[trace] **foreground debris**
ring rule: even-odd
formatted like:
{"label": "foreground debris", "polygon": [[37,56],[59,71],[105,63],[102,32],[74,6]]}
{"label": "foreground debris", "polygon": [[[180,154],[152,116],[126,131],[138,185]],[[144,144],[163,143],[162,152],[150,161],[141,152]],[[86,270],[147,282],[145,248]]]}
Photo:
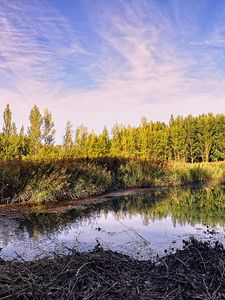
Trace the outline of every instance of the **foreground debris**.
{"label": "foreground debris", "polygon": [[225,299],[225,251],[222,245],[217,243],[212,247],[207,243],[199,242],[194,239],[184,243],[184,249],[178,250],[173,254],[169,254],[156,262],[134,260],[124,255],[109,251],[105,251],[99,246],[91,253],[82,254],[72,251],[70,255],[59,257],[55,255],[54,259],[43,259],[31,262],[20,262],[16,261],[10,262],[4,261],[0,261],[0,299],[81,299],[85,300],[90,299],[205,299]]}

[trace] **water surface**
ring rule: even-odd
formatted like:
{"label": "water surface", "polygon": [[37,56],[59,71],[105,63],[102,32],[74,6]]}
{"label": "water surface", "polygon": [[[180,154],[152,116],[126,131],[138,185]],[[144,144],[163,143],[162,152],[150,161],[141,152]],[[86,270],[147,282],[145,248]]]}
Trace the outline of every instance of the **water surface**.
{"label": "water surface", "polygon": [[79,251],[87,251],[92,249],[99,242],[103,247],[125,253],[136,258],[143,259],[150,258],[156,255],[163,255],[166,249],[170,249],[182,247],[182,241],[187,239],[191,236],[201,239],[205,239],[213,241],[218,240],[224,243],[225,209],[225,191],[223,187],[203,188],[188,187],[149,191],[136,195],[120,197],[113,197],[102,203],[88,206],[84,209],[74,209],[61,214],[47,213],[33,213],[20,216],[0,213],[0,256],[6,259],[21,258],[29,260],[55,252],[68,252],[70,248],[76,247]]}

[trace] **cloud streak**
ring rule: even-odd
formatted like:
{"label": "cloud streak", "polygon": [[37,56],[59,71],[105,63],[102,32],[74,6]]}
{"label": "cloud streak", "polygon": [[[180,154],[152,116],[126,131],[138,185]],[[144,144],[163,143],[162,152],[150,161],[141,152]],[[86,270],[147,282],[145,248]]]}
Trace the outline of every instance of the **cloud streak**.
{"label": "cloud streak", "polygon": [[[74,24],[79,24],[79,20],[73,23],[74,18],[63,13],[58,6],[53,7],[46,1],[3,1],[0,13],[0,77],[1,81],[0,90],[1,104],[12,103],[17,112],[26,113],[35,102],[43,108],[48,106],[56,117],[60,136],[62,135],[62,128],[68,118],[77,124],[82,122],[98,130],[105,124],[111,126],[116,122],[120,122],[136,124],[143,115],[153,119],[168,120],[170,113],[179,114],[225,111],[224,97],[225,93],[225,68],[221,67],[223,56],[221,50],[224,46],[222,23],[225,17],[218,18],[218,27],[214,22],[212,28],[205,33],[200,33],[197,14],[194,21],[184,17],[184,8],[175,1],[168,1],[169,5],[165,7],[160,6],[158,1],[97,1],[93,4],[86,0],[86,23],[90,28],[84,28],[81,33]],[[202,13],[204,5],[195,11]],[[191,23],[196,25],[193,29]]]}
{"label": "cloud streak", "polygon": [[1,29],[0,34],[0,69],[2,74],[7,74],[12,81],[15,92],[23,94],[32,91],[48,91],[50,83],[54,87],[61,79],[65,77],[65,68],[75,57],[83,51],[75,37],[75,33],[71,32],[70,27],[62,16],[52,8],[47,6],[47,2],[43,5],[41,1],[1,1],[0,19],[0,25]]}

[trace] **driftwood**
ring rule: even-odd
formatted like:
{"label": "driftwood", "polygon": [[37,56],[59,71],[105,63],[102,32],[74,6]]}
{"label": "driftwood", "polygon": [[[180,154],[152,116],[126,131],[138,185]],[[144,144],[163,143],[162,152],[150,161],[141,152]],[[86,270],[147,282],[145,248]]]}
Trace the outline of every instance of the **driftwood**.
{"label": "driftwood", "polygon": [[78,300],[83,299],[144,299],[208,299],[212,300],[221,299],[225,299],[225,251],[221,245],[217,243],[213,248],[207,243],[198,242],[193,240],[186,244],[184,250],[178,250],[175,254],[170,254],[155,262],[134,260],[124,255],[109,251],[105,251],[99,246],[91,253],[81,254],[72,250],[69,255],[61,257],[55,254],[55,257],[51,259],[46,258],[38,260],[32,262],[16,261],[9,262],[5,261],[0,261],[0,299],[74,299]]}

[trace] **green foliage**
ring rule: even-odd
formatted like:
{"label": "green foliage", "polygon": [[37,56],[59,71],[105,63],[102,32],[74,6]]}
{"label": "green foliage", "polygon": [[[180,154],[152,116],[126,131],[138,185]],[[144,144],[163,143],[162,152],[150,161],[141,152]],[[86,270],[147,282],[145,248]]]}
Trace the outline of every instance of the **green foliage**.
{"label": "green foliage", "polygon": [[9,197],[13,201],[18,201],[36,203],[67,200],[102,194],[102,193],[120,188],[133,187],[149,187],[155,185],[161,186],[168,185],[177,185],[195,182],[216,180],[218,182],[224,182],[225,176],[225,163],[205,163],[197,165],[193,164],[185,164],[163,163],[159,161],[154,161],[137,159],[103,158],[92,159],[74,159],[42,160],[20,160],[0,161],[0,183],[4,188],[2,197]]}
{"label": "green foliage", "polygon": [[69,120],[66,124],[64,139],[64,146],[66,150],[67,150],[72,147],[73,143],[73,141],[72,134],[73,136],[72,129],[72,124]]}
{"label": "green foliage", "polygon": [[42,123],[43,129],[42,138],[45,146],[53,145],[54,144],[55,136],[56,130],[55,132],[54,125],[54,121],[53,121],[51,113],[47,110],[49,109],[45,109],[44,112],[43,121],[43,125]]}
{"label": "green foliage", "polygon": [[[45,150],[47,149],[45,160],[55,158],[87,158],[110,157],[137,158],[166,161],[190,162],[193,163],[205,162],[224,161],[225,157],[225,118],[224,114],[203,114],[196,117],[189,115],[187,117],[177,116],[175,119],[172,115],[168,123],[148,121],[146,118],[142,118],[140,125],[135,127],[116,124],[112,129],[110,134],[105,126],[101,133],[97,134],[93,131],[89,132],[87,127],[83,125],[77,127],[75,131],[75,137],[73,137],[73,128],[72,123],[68,121],[66,125],[63,143],[63,147],[59,145],[53,146],[55,136],[54,121],[50,112],[45,108],[43,118],[38,108],[35,104],[30,113],[30,126],[28,130],[28,137],[24,132],[23,125],[18,135],[16,125],[12,120],[12,115],[8,104],[3,114],[4,118],[3,135],[6,137],[0,146],[1,151],[0,157],[9,159],[12,152],[12,157],[22,157],[27,154],[30,159],[43,159]],[[29,142],[26,151],[20,149],[25,147],[14,146],[15,140],[19,136],[24,138],[20,140],[22,144]],[[14,151],[18,148],[18,152]],[[16,138],[11,139],[12,136]]]}
{"label": "green foliage", "polygon": [[156,161],[138,160],[129,160],[131,161],[127,161],[124,165],[122,164],[120,168],[122,176],[122,181],[125,187],[148,187],[156,184],[160,182],[156,180],[159,179],[161,175],[162,177],[163,175],[165,166],[161,163]]}
{"label": "green foliage", "polygon": [[4,111],[3,116],[4,121],[3,130],[3,134],[7,135],[5,136],[10,136],[12,133],[12,113],[9,107],[9,105],[8,103]]}
{"label": "green foliage", "polygon": [[69,179],[70,175],[66,174],[66,170],[62,168],[61,170],[46,170],[43,173],[43,169],[39,168],[37,171],[32,173],[23,191],[20,192],[17,197],[20,201],[26,201],[35,202],[37,205],[43,202],[56,201],[59,199],[66,199],[67,197],[69,185]]}
{"label": "green foliage", "polygon": [[225,182],[225,166],[223,162],[225,157],[225,116],[221,114],[204,114],[194,117],[190,115],[186,117],[171,117],[169,124],[161,122],[155,122],[142,118],[140,126],[134,127],[115,124],[110,134],[105,126],[100,134],[90,131],[83,125],[77,127],[74,139],[72,123],[67,121],[63,145],[54,145],[55,132],[53,119],[51,113],[45,108],[43,116],[36,104],[30,112],[28,134],[24,132],[24,127],[17,133],[16,125],[12,120],[12,112],[7,104],[3,114],[3,131],[0,135],[0,156],[2,168],[0,172],[0,182],[4,187],[4,196],[23,201],[40,202],[74,198],[100,194],[106,191],[123,187],[143,187],[155,185],[173,185],[214,180],[221,182]]}
{"label": "green foliage", "polygon": [[71,171],[71,185],[70,189],[72,194],[73,194],[73,198],[85,197],[91,195],[96,195],[101,194],[111,189],[112,189],[112,179],[111,172],[105,168],[99,165],[92,163],[77,164],[73,165],[73,169]]}
{"label": "green foliage", "polygon": [[32,154],[35,156],[36,156],[40,147],[41,139],[41,130],[42,122],[43,120],[40,112],[38,107],[35,104],[30,113],[29,119],[30,121],[30,126],[28,132],[30,142],[31,154]]}
{"label": "green foliage", "polygon": [[25,156],[29,154],[30,152],[30,143],[28,138],[27,137],[23,137],[19,135],[7,136],[0,134],[0,159],[4,159],[3,158],[8,160]]}

